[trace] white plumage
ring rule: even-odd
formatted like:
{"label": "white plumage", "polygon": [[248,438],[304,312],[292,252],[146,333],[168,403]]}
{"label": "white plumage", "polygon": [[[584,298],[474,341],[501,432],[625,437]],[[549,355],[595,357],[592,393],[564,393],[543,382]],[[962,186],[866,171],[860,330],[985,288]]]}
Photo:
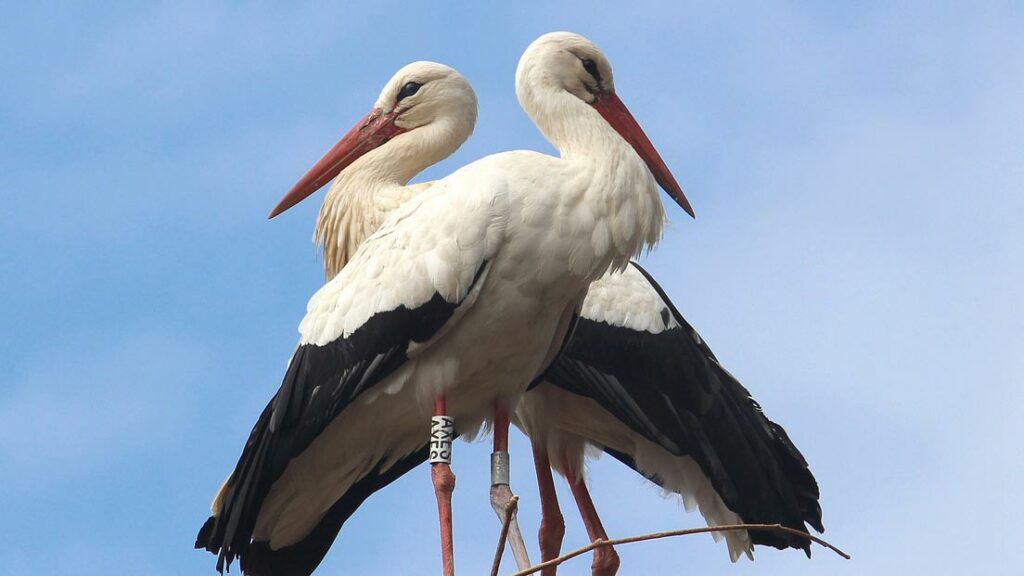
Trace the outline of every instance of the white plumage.
{"label": "white plumage", "polygon": [[[578,492],[587,447],[599,447],[682,498],[688,510],[698,507],[710,525],[746,521],[820,527],[817,487],[802,458],[780,427],[766,419],[743,387],[730,376],[649,275],[628,260],[659,239],[664,218],[656,181],[692,214],[681,190],[614,92],[610,68],[597,48],[580,36],[557,32],[540,38],[526,51],[517,70],[517,94],[525,110],[562,154],[560,159],[526,151],[488,156],[435,183],[407,186],[410,177],[453,152],[473,132],[477,99],[463,78],[446,66],[421,61],[393,76],[370,113],[289,194],[271,215],[288,208],[341,172],[324,201],[314,238],[324,246],[328,283],[312,297],[300,328],[301,342],[281,388],[258,421],[237,467],[213,500],[213,515],[200,532],[196,545],[220,554],[218,568],[240,555],[243,572],[310,574],[346,519],[367,497],[422,461],[432,401],[444,396],[461,435],[470,435],[490,418],[496,405],[517,406],[516,421]],[[732,560],[753,550],[750,534],[726,533]],[[523,397],[526,385],[549,367],[563,347],[567,351],[541,383]],[[806,547],[805,540],[761,538],[759,545]],[[601,574],[613,574],[618,559],[605,547]],[[566,335],[575,314],[583,320],[568,348]],[[732,453],[735,437],[755,450]],[[663,372],[648,374],[642,367],[665,363]],[[618,366],[604,361],[629,350]]]}
{"label": "white plumage", "polygon": [[[699,466],[690,457],[673,455],[620,422],[590,398],[570,393],[545,382],[526,394],[517,409],[516,423],[536,441],[557,457],[551,462],[560,473],[567,475],[564,464],[570,462],[576,471],[582,471],[584,453],[598,453],[587,446],[606,447],[633,456],[640,471],[664,479],[663,490],[679,495],[689,512],[698,506],[709,525],[736,523],[739,517],[726,507]],[[419,195],[435,183],[429,182],[408,186],[404,180],[412,170],[402,169],[403,181],[384,175],[380,169],[364,170],[364,164],[347,169],[334,182],[327,194],[318,219],[315,241],[331,246],[345,242],[349,246],[358,246],[391,209],[396,198],[411,199],[400,210],[416,205]],[[629,266],[618,272],[608,272],[589,286],[580,314],[584,318],[631,330],[657,334],[680,326],[674,315],[669,314],[665,300],[637,268]],[[751,550],[750,540],[745,532],[727,532],[730,554],[733,559]],[[559,229],[585,229],[592,226],[593,216],[585,212],[579,220],[559,219],[553,224]],[[448,140],[434,139],[430,143],[445,150],[453,149],[469,136],[470,129],[450,133]],[[446,119],[443,124],[447,126],[472,124],[476,109],[468,104],[460,109],[449,107],[438,115],[461,113],[467,120],[461,123]],[[429,152],[422,156],[400,154],[410,164],[423,169],[439,154]],[[415,138],[421,142],[427,135],[414,132],[405,140],[396,140],[379,149],[381,157]],[[327,277],[332,278],[347,262],[344,258],[328,257],[324,260]],[[606,227],[594,227],[594,246],[607,248]],[[531,219],[542,222],[550,205],[538,203],[530,214]],[[335,211],[344,211],[351,227],[344,225],[336,216]],[[400,78],[407,72],[403,68],[394,78]],[[431,236],[426,243],[437,241]],[[422,150],[427,144],[417,146]]]}
{"label": "white plumage", "polygon": [[[272,548],[289,545],[307,533],[331,503],[380,459],[408,454],[422,442],[422,420],[430,414],[430,402],[443,392],[449,398],[448,409],[462,430],[472,430],[487,421],[496,400],[514,406],[529,382],[544,368],[543,363],[559,345],[588,285],[610,268],[622,269],[631,257],[660,236],[663,214],[654,181],[638,156],[600,116],[573,95],[543,84],[552,72],[541,63],[563,58],[546,43],[524,56],[517,83],[523,91],[523,105],[539,125],[551,125],[553,134],[587,134],[591,145],[576,144],[560,159],[525,151],[493,155],[466,166],[399,207],[358,247],[349,263],[312,298],[300,327],[301,343],[321,346],[349,336],[373,315],[400,306],[414,310],[438,294],[447,302],[459,304],[458,315],[428,342],[417,345],[406,366],[378,385],[389,392],[376,417],[360,418],[361,412],[377,412],[375,405],[355,403],[316,440],[307,455],[294,460],[266,498],[253,538],[269,537]],[[344,437],[376,437],[378,450],[364,444],[358,457],[336,449]],[[478,297],[466,300],[467,290],[482,267]],[[639,221],[609,221],[620,209],[639,216]],[[346,469],[353,462],[366,462],[363,468]]]}
{"label": "white plumage", "polygon": [[667,304],[646,278],[634,267],[628,267],[619,274],[610,273],[591,284],[581,312],[581,316],[596,321],[633,330],[657,334],[680,325],[673,316],[663,314]]}
{"label": "white plumage", "polygon": [[[221,553],[222,562],[241,554],[244,571],[249,541],[266,542],[271,553],[298,544],[311,533],[354,484],[386,469],[423,445],[432,401],[442,393],[461,433],[488,421],[496,404],[514,407],[527,386],[555,356],[590,283],[608,270],[625,268],[630,258],[660,238],[664,216],[656,185],[639,155],[593,107],[580,54],[597,60],[610,85],[611,71],[594,45],[576,35],[559,34],[545,36],[526,50],[517,73],[517,92],[523,107],[562,153],[561,159],[526,151],[495,154],[462,168],[395,210],[355,251],[347,265],[312,297],[300,328],[300,346],[284,384],[255,429],[238,467],[215,500],[214,515],[200,533],[196,544]],[[433,87],[452,85],[424,80],[404,99],[393,95],[401,80],[387,87],[365,126],[384,126],[386,118],[416,117],[417,105]],[[416,122],[393,120],[380,132],[406,152],[416,148],[406,132]],[[316,380],[331,349],[338,349],[340,379]],[[219,516],[251,516],[257,510],[250,535]],[[263,472],[261,467],[280,465],[273,456],[283,450],[288,456],[282,470]],[[370,153],[361,158],[368,167],[381,156]],[[404,349],[379,343],[404,338]],[[291,426],[298,438],[281,447]],[[405,311],[414,319],[391,322]],[[393,157],[382,166],[397,166]],[[371,377],[382,369],[379,382]]]}
{"label": "white plumage", "polygon": [[[704,470],[692,457],[678,453],[679,447],[656,443],[622,422],[591,398],[568,392],[551,383],[543,382],[525,395],[517,411],[516,423],[554,457],[551,464],[564,475],[579,474],[583,469],[584,454],[600,452],[587,447],[608,449],[629,456],[637,471],[651,478],[658,478],[663,491],[678,495],[688,511],[698,508],[710,526],[737,523],[742,518],[727,506]],[[652,281],[633,265],[618,271],[609,272],[590,285],[580,312],[582,318],[629,332],[657,335],[670,330],[683,332],[697,346],[704,345],[698,333],[682,319]],[[408,186],[405,181],[413,171],[406,168],[398,182],[375,169],[368,178],[363,174],[350,174],[355,167],[340,175],[329,191],[317,223],[317,241],[331,245],[342,237],[352,246],[357,246],[365,236],[338,222],[332,211],[345,210],[356,228],[366,234],[373,230],[372,224],[389,211],[397,198],[414,198],[435,183],[431,182]],[[556,233],[561,234],[568,230],[592,228],[592,249],[605,250],[611,241],[608,226],[596,226],[593,213],[581,212],[576,219],[562,218],[553,221]],[[752,554],[752,541],[746,532],[713,533],[716,540],[726,537],[731,559]],[[433,139],[432,144],[448,151],[461,144],[471,131],[450,132],[448,140]],[[467,120],[463,122],[445,121],[446,126],[471,124],[476,110],[468,105],[461,109],[447,108],[445,114],[462,114]],[[407,162],[419,169],[425,168],[438,153],[429,153],[421,157],[403,155]],[[342,258],[326,258],[324,262],[329,279],[347,262]],[[542,221],[550,205],[539,203],[528,208],[531,219]],[[569,268],[585,260],[577,253],[570,256]],[[379,150],[389,152],[403,143],[396,141]],[[706,361],[721,369],[708,350]],[[658,428],[654,422],[645,425],[652,430]]]}

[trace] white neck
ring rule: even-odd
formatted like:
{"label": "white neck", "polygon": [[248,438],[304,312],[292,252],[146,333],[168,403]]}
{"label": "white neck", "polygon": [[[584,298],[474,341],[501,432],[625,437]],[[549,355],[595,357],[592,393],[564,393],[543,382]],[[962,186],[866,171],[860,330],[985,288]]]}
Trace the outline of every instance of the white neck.
{"label": "white neck", "polygon": [[560,153],[563,158],[585,157],[597,160],[628,155],[636,156],[635,152],[594,108],[573,95],[563,90],[522,90],[521,102],[524,109],[545,137]]}
{"label": "white neck", "polygon": [[325,279],[330,280],[346,265],[362,242],[378,228],[389,213],[407,199],[407,187],[400,183],[368,177],[350,177],[337,179],[326,196],[317,219],[313,241],[323,249]]}
{"label": "white neck", "polygon": [[323,247],[326,279],[331,279],[347,263],[361,243],[379,227],[388,214],[416,192],[406,185],[412,177],[451,154],[465,138],[454,138],[453,127],[443,122],[436,122],[400,135],[356,160],[337,177],[328,191],[318,216],[313,241]]}
{"label": "white neck", "polygon": [[625,268],[629,258],[637,256],[643,249],[653,247],[661,237],[665,216],[654,177],[636,152],[593,107],[566,91],[543,83],[522,82],[517,88],[521,105],[547,139],[559,150],[562,160],[580,164],[579,170],[589,178],[589,193],[599,205],[607,207],[611,222],[609,230],[613,247],[611,267],[615,269]]}

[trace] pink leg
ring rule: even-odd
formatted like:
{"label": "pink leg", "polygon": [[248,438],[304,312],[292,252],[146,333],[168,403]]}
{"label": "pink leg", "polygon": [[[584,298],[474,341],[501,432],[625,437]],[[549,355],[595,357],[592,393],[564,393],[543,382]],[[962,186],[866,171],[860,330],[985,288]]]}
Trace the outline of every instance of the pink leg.
{"label": "pink leg", "polygon": [[[575,499],[591,541],[599,539],[607,539],[607,535],[598,515],[582,475],[575,471],[567,464],[565,470],[569,473],[568,480],[571,491]],[[619,568],[620,560],[613,547],[603,546],[595,549],[592,565],[592,576],[614,576]]]}
{"label": "pink leg", "polygon": [[493,452],[507,452],[508,448],[508,437],[510,425],[509,411],[496,403],[494,407],[494,437]]}
{"label": "pink leg", "polygon": [[[565,530],[564,519],[560,511],[553,480],[549,457],[544,447],[533,441],[532,446],[541,502],[542,518],[539,533],[539,541],[542,558],[542,562],[556,558],[560,552]],[[555,576],[557,568],[553,566],[545,569],[541,572],[541,576]]]}
{"label": "pink leg", "polygon": [[437,425],[438,417],[446,417],[446,402],[444,396],[439,396],[435,402],[435,420],[432,426],[431,455],[431,474],[438,506],[442,558],[443,576],[454,576],[453,530],[452,511],[452,494],[454,490],[456,478],[450,468],[451,446],[451,436],[443,429],[439,429]]}

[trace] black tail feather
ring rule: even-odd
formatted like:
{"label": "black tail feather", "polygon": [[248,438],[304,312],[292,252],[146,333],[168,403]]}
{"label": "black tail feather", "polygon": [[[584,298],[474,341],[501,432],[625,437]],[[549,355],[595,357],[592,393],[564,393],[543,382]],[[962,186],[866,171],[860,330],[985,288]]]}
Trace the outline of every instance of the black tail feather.
{"label": "black tail feather", "polygon": [[[820,533],[824,532],[819,488],[806,460],[790,439],[783,427],[767,418],[762,409],[743,385],[722,366],[711,349],[677,309],[662,288],[646,270],[634,264],[655,289],[684,330],[695,336],[692,340],[704,357],[712,379],[719,382],[723,393],[720,397],[733,413],[736,422],[741,424],[744,436],[757,445],[764,473],[772,477],[766,480],[773,486],[776,497],[768,500],[781,503],[781,507],[774,509],[756,501],[744,506],[736,502],[724,501],[734,512],[733,503],[743,509],[758,510],[739,515],[746,523],[777,523],[806,533],[805,522]],[[778,533],[770,534],[763,532],[751,535],[753,543],[773,546],[780,549],[787,547],[802,548],[810,557],[810,541],[796,536],[782,537]],[[746,474],[730,474],[736,482],[745,482]],[[745,501],[750,488],[746,486],[742,493]],[[727,429],[722,431],[728,435],[736,431]]]}
{"label": "black tail feather", "polygon": [[[715,432],[723,434],[740,434],[750,448],[750,453],[745,454],[741,451],[727,452],[723,455],[725,465],[739,490],[736,501],[725,503],[749,523],[777,523],[806,533],[805,521],[821,533],[824,529],[821,520],[818,486],[804,458],[792,443],[782,427],[768,419],[743,386],[713,360],[712,365],[722,383],[723,405],[732,415],[726,420],[727,426]],[[760,531],[750,534],[754,544],[768,545],[781,549],[788,547],[801,548],[809,555],[810,541],[794,535]]]}
{"label": "black tail feather", "polygon": [[250,544],[249,539],[259,508],[259,503],[269,486],[268,482],[260,480],[250,471],[260,469],[266,456],[269,431],[269,422],[275,400],[271,399],[254,426],[234,471],[225,486],[220,512],[206,521],[198,533],[195,547],[205,549],[218,556],[216,569],[222,573],[229,568],[234,559],[247,553]]}
{"label": "black tail feather", "polygon": [[377,468],[352,486],[330,509],[310,534],[297,544],[274,550],[265,542],[253,542],[245,555],[240,558],[241,569],[247,576],[309,576],[321,562],[344,524],[363,502],[375,492],[384,488],[406,473],[427,460],[429,450],[425,447],[407,456],[382,473]]}

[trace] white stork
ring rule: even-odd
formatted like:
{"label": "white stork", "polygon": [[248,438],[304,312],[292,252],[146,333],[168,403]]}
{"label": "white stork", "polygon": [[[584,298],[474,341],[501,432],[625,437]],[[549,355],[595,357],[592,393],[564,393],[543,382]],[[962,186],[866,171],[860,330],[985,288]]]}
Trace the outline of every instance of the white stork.
{"label": "white stork", "polygon": [[[806,531],[805,522],[821,530],[817,485],[802,457],[781,427],[767,419],[742,385],[720,365],[713,352],[679,312],[655,280],[635,262],[630,267],[620,273],[609,273],[590,286],[576,329],[565,351],[518,406],[516,423],[527,430],[533,442],[538,476],[546,512],[540,536],[544,561],[557,555],[564,529],[551,482],[549,453],[555,455],[554,467],[567,478],[592,538],[606,537],[581,475],[586,445],[605,451],[665,489],[681,496],[688,510],[698,506],[710,525],[749,523],[781,524]],[[362,174],[351,168],[342,172],[328,191],[318,217],[314,240],[324,248],[326,277],[330,279],[346,264],[348,256],[395,206],[426,189],[431,183],[407,185],[414,172],[447,155],[470,134],[464,129],[443,138],[424,139],[421,157],[404,156],[394,175],[375,170]],[[731,558],[752,554],[752,544],[807,548],[808,541],[765,533],[727,532],[726,536]],[[610,549],[594,558],[598,574],[613,573],[618,559]],[[443,108],[444,113],[462,114],[460,125],[472,124],[477,110],[467,102],[463,109]],[[439,65],[418,62],[410,67]]]}
{"label": "white stork", "polygon": [[[214,499],[211,517],[198,534],[197,545],[217,553],[219,570],[238,557],[245,573],[282,573],[294,559],[305,562],[300,548],[326,549],[321,540],[335,535],[322,530],[378,486],[408,469],[409,463],[432,448],[438,453],[451,445],[434,442],[424,433],[428,414],[447,424],[452,418],[461,434],[492,422],[507,435],[507,414],[531,382],[544,371],[558,353],[590,283],[610,269],[622,270],[633,257],[660,237],[664,216],[655,181],[675,183],[649,141],[612,91],[610,67],[594,45],[582,37],[563,33],[542,36],[525,52],[517,73],[517,92],[524,109],[561,152],[561,159],[526,151],[497,154],[468,165],[396,209],[356,251],[348,265],[312,297],[300,328],[300,341],[281,386],[257,422],[235,469]],[[419,129],[417,103],[434,89],[431,81],[388,84],[374,109],[312,171],[305,183],[275,213],[327,183],[346,163],[388,163],[380,145],[409,138],[408,131]],[[442,457],[432,468],[439,509],[444,572],[453,575],[450,498],[455,478]],[[689,207],[677,185],[667,189],[685,209]]]}

